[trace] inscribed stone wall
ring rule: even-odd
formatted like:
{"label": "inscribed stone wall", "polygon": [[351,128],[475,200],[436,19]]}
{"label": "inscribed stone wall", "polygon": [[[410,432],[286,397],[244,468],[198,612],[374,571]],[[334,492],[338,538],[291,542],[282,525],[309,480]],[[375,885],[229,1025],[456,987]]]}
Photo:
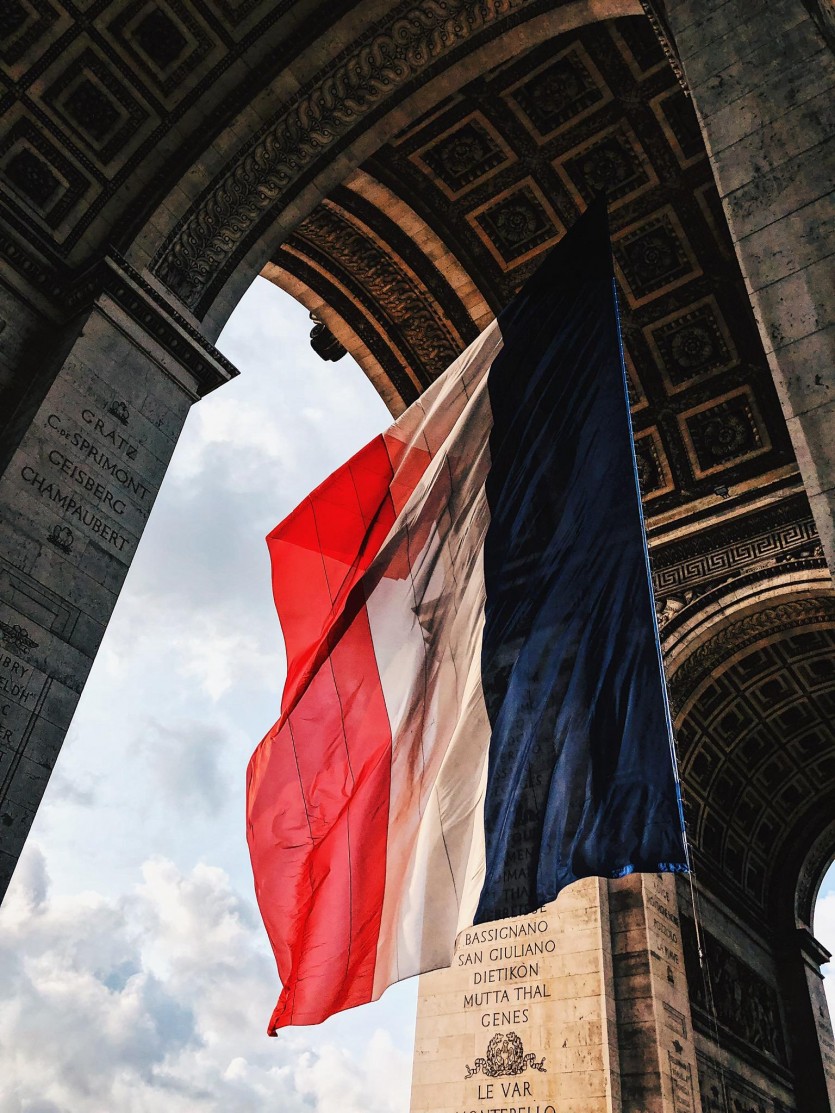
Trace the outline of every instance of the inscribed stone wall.
{"label": "inscribed stone wall", "polygon": [[[223,381],[230,372],[202,357],[197,377],[147,334],[114,298],[103,293],[85,321],[83,331],[60,367],[0,479],[0,676],[0,894],[4,892],[41,799],[91,665],[145,525],[190,404],[214,381]],[[120,278],[114,283],[121,302],[137,306],[144,302],[134,285]],[[184,358],[194,355],[186,335],[179,338]],[[154,317],[150,306],[143,305],[147,323]]]}
{"label": "inscribed stone wall", "polygon": [[701,1113],[696,1060],[674,878],[667,876],[635,876],[610,882],[592,878],[575,883],[539,913],[463,931],[459,937],[453,967],[421,978],[411,1113]]}
{"label": "inscribed stone wall", "polygon": [[570,887],[556,901],[533,915],[472,928],[460,933],[452,968],[422,977],[411,1105],[413,1113],[564,1113],[611,1113],[620,1108],[611,972],[606,885],[592,878]]}

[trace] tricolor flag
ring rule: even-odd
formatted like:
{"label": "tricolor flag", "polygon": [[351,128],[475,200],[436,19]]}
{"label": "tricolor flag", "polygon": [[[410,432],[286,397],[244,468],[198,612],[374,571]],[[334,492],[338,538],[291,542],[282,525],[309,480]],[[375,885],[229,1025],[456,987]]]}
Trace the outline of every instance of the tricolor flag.
{"label": "tricolor flag", "polygon": [[396,422],[324,482],[268,536],[274,592],[289,659],[280,720],[255,750],[248,770],[248,838],[259,904],[284,986],[268,1028],[320,1022],[333,1013],[372,1000],[397,980],[450,964],[457,932],[469,925],[535,911],[579,877],[686,869],[682,825],[630,428],[605,210],[595,206],[560,243],[501,315]]}

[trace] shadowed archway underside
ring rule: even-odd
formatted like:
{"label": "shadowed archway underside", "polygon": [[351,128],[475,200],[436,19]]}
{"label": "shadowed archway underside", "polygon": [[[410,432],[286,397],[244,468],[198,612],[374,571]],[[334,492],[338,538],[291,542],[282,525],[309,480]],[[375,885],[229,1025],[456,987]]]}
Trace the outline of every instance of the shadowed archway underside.
{"label": "shadowed archway underside", "polygon": [[[637,454],[652,553],[658,607],[674,700],[680,702],[686,788],[699,801],[699,754],[710,750],[704,695],[692,697],[704,677],[726,675],[748,717],[767,713],[752,695],[776,667],[765,649],[740,673],[726,673],[733,652],[720,632],[738,618],[756,614],[764,647],[778,656],[788,634],[778,600],[811,599],[823,614],[831,601],[831,584],[694,112],[638,0],[408,0],[400,4],[202,0],[198,3],[114,0],[83,20],[52,0],[11,4],[0,38],[0,60],[8,85],[8,132],[0,153],[0,197],[8,271],[38,314],[64,328],[102,286],[104,252],[123,270],[106,280],[124,308],[171,353],[195,346],[199,367],[235,296],[270,251],[264,274],[303,301],[359,361],[394,413],[412,401],[496,313],[597,193],[609,200]],[[766,901],[775,860],[748,830],[735,858],[718,795],[711,790],[693,823],[695,842],[733,889],[742,875]],[[800,859],[822,832],[827,781],[815,777],[801,808],[809,823],[797,824],[796,801],[787,791],[768,806]],[[32,358],[0,369],[2,410],[10,414],[39,370]],[[825,764],[835,744],[821,714],[806,758]]]}

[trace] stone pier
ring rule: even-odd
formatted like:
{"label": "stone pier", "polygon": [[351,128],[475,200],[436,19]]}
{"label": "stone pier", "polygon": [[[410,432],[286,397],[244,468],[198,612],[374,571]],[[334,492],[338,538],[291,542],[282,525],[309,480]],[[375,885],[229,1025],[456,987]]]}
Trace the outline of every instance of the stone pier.
{"label": "stone pier", "polygon": [[648,875],[612,881],[585,879],[570,887],[552,904],[532,915],[472,928],[460,934],[452,968],[422,977],[419,998],[411,1113],[701,1113],[695,1050],[678,914],[676,885],[673,877]]}
{"label": "stone pier", "polygon": [[80,314],[65,344],[56,346],[42,392],[30,390],[18,406],[20,436],[5,442],[11,454],[0,480],[0,835],[0,898],[4,893],[46,787],[81,692],[192,402],[234,375],[236,370],[183,320],[176,320],[153,288],[112,259],[101,271],[99,292],[90,308]]}

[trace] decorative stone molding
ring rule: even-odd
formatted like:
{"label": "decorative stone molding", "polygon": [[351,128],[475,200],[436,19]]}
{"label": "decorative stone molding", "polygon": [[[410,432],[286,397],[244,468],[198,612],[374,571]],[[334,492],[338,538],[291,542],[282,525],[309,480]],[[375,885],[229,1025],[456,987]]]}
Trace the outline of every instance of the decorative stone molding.
{"label": "decorative stone molding", "polygon": [[174,358],[189,370],[198,381],[201,396],[237,375],[238,371],[157,289],[148,282],[116,251],[111,251],[105,260],[74,278],[68,275],[60,278],[18,249],[14,240],[0,235],[0,254],[6,255],[10,263],[33,280],[46,296],[62,306],[64,322],[89,309],[100,294],[105,293]]}
{"label": "decorative stone molding", "polygon": [[106,261],[100,273],[102,278],[101,292],[105,293],[138,324],[179,363],[189,371],[198,384],[198,396],[202,397],[239,374],[237,368],[227,359],[150,284],[143,279],[123,258],[114,253]]}
{"label": "decorative stone molding", "polygon": [[835,819],[816,840],[806,856],[801,866],[795,894],[795,921],[797,927],[813,927],[814,909],[821,883],[826,872],[833,860],[833,846],[835,846]]}
{"label": "decorative stone molding", "polygon": [[674,718],[681,713],[701,682],[708,678],[716,668],[759,641],[808,626],[835,625],[835,594],[822,594],[788,600],[757,610],[722,628],[711,638],[695,649],[685,660],[669,681],[671,708]]}
{"label": "decorative stone molding", "polygon": [[694,1009],[694,1023],[711,1037],[715,1038],[715,1023],[722,1025],[728,1035],[751,1046],[777,1064],[787,1066],[786,1047],[776,989],[752,967],[736,956],[713,935],[702,928],[702,943],[710,974],[710,997],[707,992],[699,960],[695,929],[691,920],[685,916],[680,921],[691,1004]]}
{"label": "decorative stone molding", "polygon": [[819,540],[811,516],[805,516],[802,520],[789,522],[752,536],[740,537],[723,546],[692,554],[671,564],[656,568],[653,577],[654,589],[660,600],[705,583],[713,584],[717,580],[764,562],[785,563],[800,556],[807,557],[820,556],[823,563]]}
{"label": "decorative stone molding", "polygon": [[381,311],[386,316],[395,335],[399,334],[417,358],[416,371],[423,370],[433,379],[458,355],[461,346],[445,321],[442,310],[410,275],[393,261],[385,249],[351,222],[335,207],[322,205],[299,227],[297,237],[301,250],[308,246],[321,252],[328,265],[337,267],[356,282],[358,295],[366,306]]}
{"label": "decorative stone molding", "polygon": [[535,8],[535,0],[423,0],[417,4],[410,0],[394,9],[379,25],[328,64],[240,151],[232,166],[213,182],[160,248],[152,264],[153,271],[188,307],[199,311],[212,280],[251,237],[267,214],[325,151],[333,151],[355,128],[365,126],[373,111],[397,91],[428,78],[432,65],[487,29],[508,20],[524,8]]}

